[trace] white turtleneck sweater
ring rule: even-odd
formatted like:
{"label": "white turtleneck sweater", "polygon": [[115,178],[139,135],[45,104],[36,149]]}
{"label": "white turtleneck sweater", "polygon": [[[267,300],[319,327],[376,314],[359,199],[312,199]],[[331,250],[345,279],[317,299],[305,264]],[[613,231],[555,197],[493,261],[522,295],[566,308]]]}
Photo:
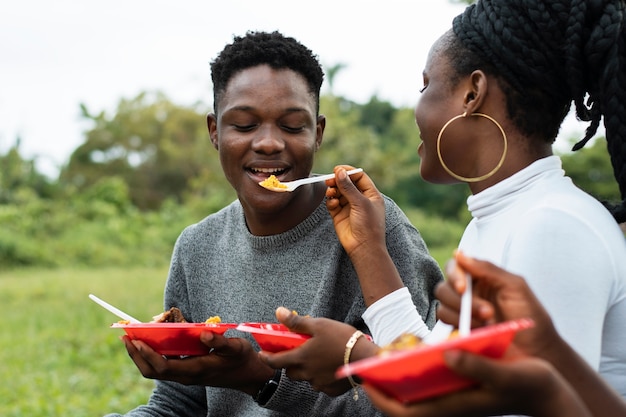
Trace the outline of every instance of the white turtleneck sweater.
{"label": "white turtleneck sweater", "polygon": [[[518,173],[483,191],[468,198],[468,207],[473,217],[462,237],[459,248],[468,255],[491,262],[525,278],[550,315],[562,337],[624,397],[626,397],[626,241],[620,229],[608,211],[595,199],[579,189],[564,174],[559,156],[551,156],[535,162]],[[373,335],[402,333],[400,322],[380,313],[386,298],[369,308],[364,317]],[[366,318],[371,311],[377,312],[376,318]],[[413,315],[412,326],[419,322],[419,317]],[[396,311],[400,308],[397,298],[393,303]],[[385,332],[376,328],[382,325],[387,327]]]}

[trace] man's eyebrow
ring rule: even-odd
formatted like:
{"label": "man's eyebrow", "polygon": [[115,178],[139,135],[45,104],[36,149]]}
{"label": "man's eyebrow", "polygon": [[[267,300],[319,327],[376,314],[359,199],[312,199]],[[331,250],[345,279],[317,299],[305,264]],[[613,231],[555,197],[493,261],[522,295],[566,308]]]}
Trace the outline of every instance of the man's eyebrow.
{"label": "man's eyebrow", "polygon": [[238,106],[234,106],[227,109],[224,111],[246,111],[254,109],[254,107],[246,105],[236,105]]}
{"label": "man's eyebrow", "polygon": [[308,109],[304,107],[289,107],[284,110],[287,112],[309,112],[309,109]]}

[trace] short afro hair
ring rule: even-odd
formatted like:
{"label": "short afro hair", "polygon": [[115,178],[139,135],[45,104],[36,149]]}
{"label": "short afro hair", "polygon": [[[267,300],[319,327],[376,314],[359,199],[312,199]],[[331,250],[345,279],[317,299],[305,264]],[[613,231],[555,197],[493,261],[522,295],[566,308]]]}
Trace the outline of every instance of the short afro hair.
{"label": "short afro hair", "polygon": [[310,92],[315,98],[317,112],[319,113],[319,103],[320,91],[324,76],[323,71],[316,55],[309,49],[292,37],[287,37],[276,31],[270,33],[264,32],[248,31],[244,37],[235,36],[233,42],[225,46],[221,53],[210,63],[213,86],[214,104],[214,111],[218,113],[218,104],[231,78],[239,72],[245,69],[265,64],[274,69],[289,69],[300,74],[305,78]]}

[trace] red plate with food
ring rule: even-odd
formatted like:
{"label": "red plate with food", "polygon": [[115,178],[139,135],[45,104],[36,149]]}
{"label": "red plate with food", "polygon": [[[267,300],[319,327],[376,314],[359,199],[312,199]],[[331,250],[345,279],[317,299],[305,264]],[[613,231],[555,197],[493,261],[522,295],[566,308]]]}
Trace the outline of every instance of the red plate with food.
{"label": "red plate with food", "polygon": [[534,326],[531,319],[521,319],[501,323],[473,330],[468,336],[456,337],[434,345],[424,344],[406,349],[387,352],[383,355],[368,358],[345,365],[338,369],[336,376],[342,378],[355,375],[390,396],[404,403],[414,402],[469,387],[475,384],[473,380],[459,376],[445,365],[443,352],[454,349],[463,350],[493,358],[502,357],[518,331]]}
{"label": "red plate with food", "polygon": [[270,352],[278,352],[294,348],[299,346],[311,337],[310,335],[302,334],[290,331],[286,326],[276,323],[242,323],[235,329],[246,332],[251,333],[254,338],[261,348],[263,350]]}
{"label": "red plate with food", "polygon": [[189,356],[204,355],[209,353],[209,348],[200,341],[200,336],[202,332],[208,331],[223,335],[229,329],[235,328],[237,324],[221,323],[166,323],[115,323],[110,327],[123,329],[130,338],[134,340],[140,340],[144,342],[161,355],[172,356]]}

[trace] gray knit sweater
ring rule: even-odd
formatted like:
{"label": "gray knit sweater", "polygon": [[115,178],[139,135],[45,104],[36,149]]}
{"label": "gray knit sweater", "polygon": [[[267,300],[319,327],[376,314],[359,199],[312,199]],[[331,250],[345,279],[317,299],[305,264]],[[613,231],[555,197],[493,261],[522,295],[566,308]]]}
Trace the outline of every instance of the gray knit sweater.
{"label": "gray knit sweater", "polygon": [[[188,319],[195,322],[204,322],[209,316],[219,315],[224,322],[275,321],[274,309],[281,305],[305,315],[331,318],[348,323],[367,332],[361,316],[365,307],[358,280],[350,260],[337,239],[331,218],[323,202],[309,217],[292,230],[274,236],[253,236],[247,229],[241,205],[237,200],[220,211],[185,229],[175,245],[165,292],[164,308],[179,307]],[[236,390],[197,386],[185,386],[177,383],[158,381],[148,404],[129,412],[126,416],[251,416],[380,416],[363,394],[354,402],[351,392],[338,397],[331,397],[312,390],[308,383],[293,381],[283,374],[277,391],[262,409],[250,396]],[[430,328],[434,325],[436,304],[433,292],[435,285],[443,278],[438,265],[430,255],[420,235],[393,201],[386,198],[386,234],[388,249],[420,313]],[[225,334],[253,339],[246,333],[230,330]]]}

